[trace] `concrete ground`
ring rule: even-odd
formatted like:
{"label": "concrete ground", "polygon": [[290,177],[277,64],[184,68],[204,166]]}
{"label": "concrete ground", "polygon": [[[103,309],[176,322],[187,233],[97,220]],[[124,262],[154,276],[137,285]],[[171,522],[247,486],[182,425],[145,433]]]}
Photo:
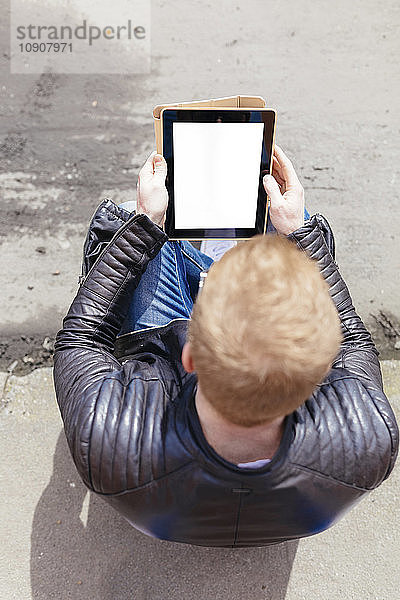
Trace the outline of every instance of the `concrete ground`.
{"label": "concrete ground", "polygon": [[[155,540],[135,530],[107,505],[87,491],[76,472],[65,440],[53,390],[51,369],[43,368],[23,377],[2,375],[4,391],[0,424],[2,519],[0,523],[1,565],[0,597],[5,600],[211,600],[398,600],[399,596],[400,528],[400,508],[399,499],[400,463],[396,466],[391,478],[365,499],[337,525],[325,532],[298,542],[284,543],[270,548],[228,549],[203,548]],[[398,361],[382,361],[386,391],[400,419],[400,369]]]}

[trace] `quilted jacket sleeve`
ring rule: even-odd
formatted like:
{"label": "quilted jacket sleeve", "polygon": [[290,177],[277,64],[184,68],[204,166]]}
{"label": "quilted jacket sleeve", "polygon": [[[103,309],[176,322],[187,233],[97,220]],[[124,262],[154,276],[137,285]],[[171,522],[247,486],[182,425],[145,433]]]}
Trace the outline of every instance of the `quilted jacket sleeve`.
{"label": "quilted jacket sleeve", "polygon": [[378,357],[378,353],[370,335],[361,319],[356,312],[348,289],[340,274],[338,267],[332,255],[334,251],[333,235],[328,223],[325,218],[317,214],[312,217],[304,226],[293,233],[288,237],[297,243],[300,248],[306,251],[313,259],[317,261],[322,274],[329,286],[331,296],[340,316],[343,339],[339,354],[333,364],[333,368],[339,368],[344,369],[358,380],[368,391],[368,396],[372,398],[390,433],[391,443],[391,459],[386,478],[392,470],[398,449],[399,435],[395,417],[388,401],[384,393],[380,368]]}
{"label": "quilted jacket sleeve", "polygon": [[[167,238],[164,232],[145,215],[135,215],[127,220],[116,232],[91,266],[85,277],[56,337],[54,363],[54,379],[57,398],[64,424],[65,432],[73,458],[83,480],[91,488],[101,492],[105,488],[118,488],[124,485],[119,474],[114,475],[113,463],[118,452],[124,453],[131,437],[124,434],[124,428],[131,427],[132,412],[141,416],[140,403],[145,403],[151,386],[151,398],[161,398],[160,383],[144,373],[135,373],[132,364],[123,367],[113,355],[114,344],[122,322],[127,313],[132,293],[151,259],[158,253]],[[136,406],[123,407],[124,391],[131,378],[137,380]],[[119,477],[118,481],[112,481],[114,477]],[[129,415],[123,410],[132,411]]]}
{"label": "quilted jacket sleeve", "polygon": [[84,279],[98,257],[115,235],[120,227],[131,218],[134,214],[117,205],[110,199],[106,197],[97,208],[91,220],[88,230],[83,249],[83,257],[80,281]]}

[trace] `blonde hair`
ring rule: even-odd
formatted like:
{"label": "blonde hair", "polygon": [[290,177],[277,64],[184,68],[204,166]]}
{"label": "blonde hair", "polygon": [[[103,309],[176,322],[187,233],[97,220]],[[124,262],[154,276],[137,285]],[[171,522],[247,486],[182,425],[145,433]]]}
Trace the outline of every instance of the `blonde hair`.
{"label": "blonde hair", "polygon": [[231,249],[217,262],[212,265],[201,293],[195,303],[188,332],[188,340],[191,344],[194,365],[203,394],[216,410],[230,422],[247,427],[267,422],[292,412],[306,400],[328,372],[340,346],[341,334],[339,315],[329,293],[329,289],[315,262],[292,242],[278,235],[260,235]]}

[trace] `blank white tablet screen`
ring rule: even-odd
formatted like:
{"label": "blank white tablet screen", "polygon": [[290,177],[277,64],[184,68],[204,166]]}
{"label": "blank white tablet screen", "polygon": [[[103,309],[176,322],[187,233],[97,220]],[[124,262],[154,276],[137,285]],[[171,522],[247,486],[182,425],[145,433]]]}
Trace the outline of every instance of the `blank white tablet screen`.
{"label": "blank white tablet screen", "polygon": [[175,220],[175,229],[255,228],[264,123],[203,123],[173,122],[173,129]]}

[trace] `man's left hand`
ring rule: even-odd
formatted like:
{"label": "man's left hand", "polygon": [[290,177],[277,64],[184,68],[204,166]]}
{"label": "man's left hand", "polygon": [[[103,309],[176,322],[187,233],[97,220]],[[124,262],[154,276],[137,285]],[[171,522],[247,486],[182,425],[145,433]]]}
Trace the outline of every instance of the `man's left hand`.
{"label": "man's left hand", "polygon": [[165,180],[167,173],[167,163],[162,155],[153,152],[148,158],[139,173],[137,188],[137,214],[145,214],[155,223],[161,227],[163,226],[168,202],[168,193],[165,186]]}

